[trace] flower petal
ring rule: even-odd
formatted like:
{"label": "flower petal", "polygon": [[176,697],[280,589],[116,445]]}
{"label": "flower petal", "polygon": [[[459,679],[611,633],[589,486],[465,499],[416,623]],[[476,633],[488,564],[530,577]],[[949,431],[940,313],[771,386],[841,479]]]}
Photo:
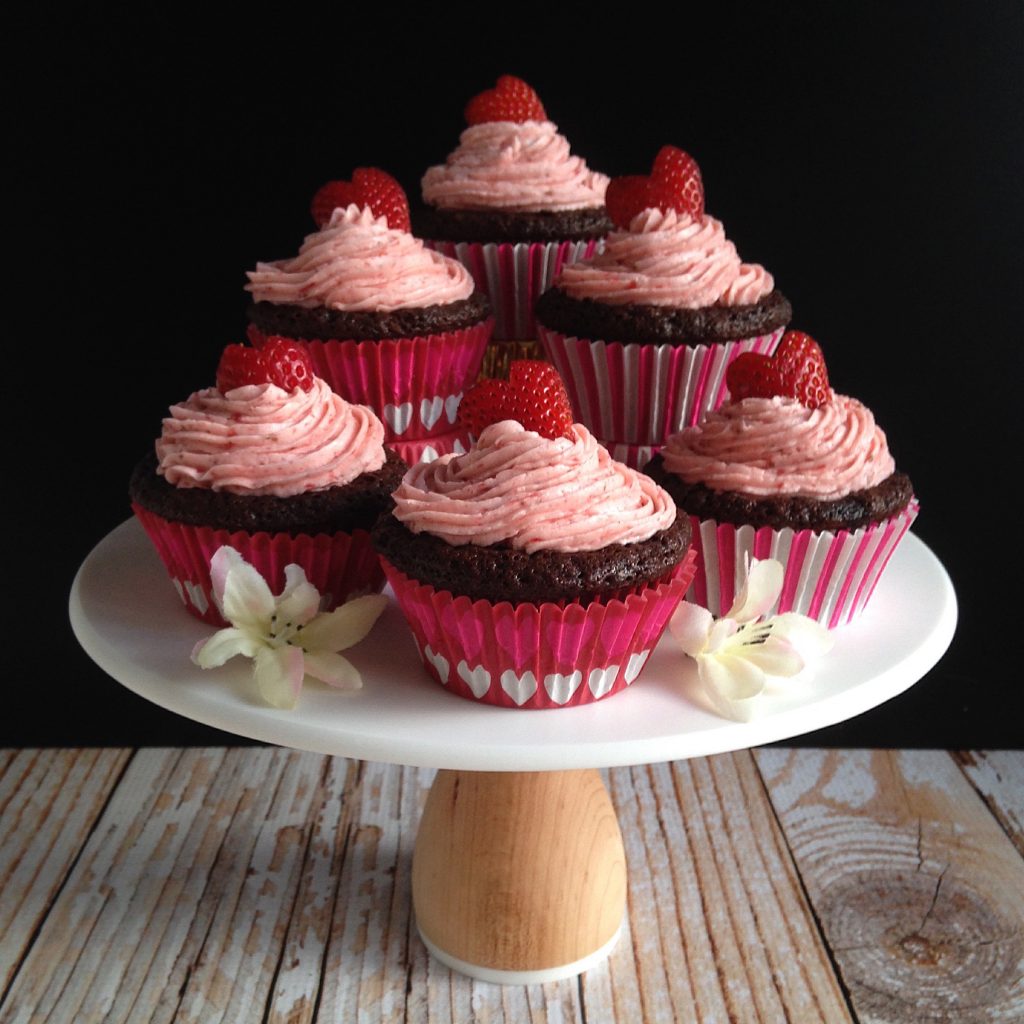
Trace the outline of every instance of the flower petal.
{"label": "flower petal", "polygon": [[[269,629],[269,621],[275,607],[275,600],[266,581],[254,567],[239,556],[238,561],[231,564],[223,575],[221,606],[224,615],[233,625],[253,630],[265,636]],[[213,558],[216,559],[226,549],[221,547]]]}
{"label": "flower petal", "polygon": [[205,640],[198,642],[193,649],[190,659],[202,669],[219,668],[231,658],[239,654],[252,658],[263,645],[254,635],[244,630],[232,627],[220,630]]}
{"label": "flower petal", "polygon": [[715,707],[723,716],[739,721],[749,721],[757,714],[758,698],[764,689],[765,677],[756,667],[740,659],[724,657],[698,659],[698,674],[705,691]]}
{"label": "flower petal", "polygon": [[782,563],[774,559],[755,560],[750,563],[744,584],[725,617],[734,619],[740,622],[752,622],[759,618],[772,608],[778,599],[784,580],[784,569]]}
{"label": "flower petal", "polygon": [[258,651],[255,657],[254,675],[259,693],[268,704],[283,709],[290,709],[294,707],[300,694],[304,675],[304,654],[300,648],[290,645],[284,645],[278,648],[265,647]]}
{"label": "flower petal", "polygon": [[339,654],[327,651],[313,653],[307,653],[305,657],[305,670],[307,674],[336,688],[344,690],[357,690],[363,686],[360,674],[347,658]]}
{"label": "flower petal", "polygon": [[772,624],[774,635],[783,637],[793,645],[807,661],[823,656],[833,649],[835,641],[833,634],[824,626],[815,620],[801,614],[791,612],[778,615],[767,621]]}
{"label": "flower petal", "polygon": [[277,601],[276,612],[279,623],[290,622],[296,625],[305,625],[319,613],[321,595],[315,586],[309,582],[303,569],[299,566],[293,563],[285,567],[285,587]]}
{"label": "flower petal", "polygon": [[713,624],[713,616],[706,608],[684,601],[678,607],[670,621],[670,630],[684,652],[694,658],[705,649],[709,632]]}
{"label": "flower petal", "polygon": [[773,632],[762,633],[758,626],[758,634],[764,636],[763,640],[730,646],[729,655],[755,666],[768,675],[780,677],[792,677],[804,669],[806,662],[799,652],[786,638],[778,636]]}
{"label": "flower petal", "polygon": [[306,625],[295,639],[308,651],[339,651],[354,645],[365,637],[387,605],[388,599],[382,595],[368,595],[352,599],[331,612],[319,615]]}

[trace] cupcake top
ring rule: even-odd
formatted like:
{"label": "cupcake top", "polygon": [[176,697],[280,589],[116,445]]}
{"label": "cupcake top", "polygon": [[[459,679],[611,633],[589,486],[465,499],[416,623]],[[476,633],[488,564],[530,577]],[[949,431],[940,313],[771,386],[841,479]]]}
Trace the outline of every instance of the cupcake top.
{"label": "cupcake top", "polygon": [[497,210],[511,212],[558,212],[603,207],[608,177],[590,170],[582,158],[571,154],[569,143],[548,118],[534,90],[520,79],[508,75],[500,77],[495,88],[475,96],[466,107],[467,129],[461,134],[459,145],[443,164],[429,168],[422,180],[423,201],[432,207],[449,210]]}
{"label": "cupcake top", "polygon": [[437,208],[463,210],[502,210],[523,212],[564,211],[603,206],[608,177],[588,168],[583,158],[571,154],[569,144],[553,122],[528,120],[524,122],[496,121],[471,126],[462,132],[459,145],[443,164],[429,168],[422,179],[422,195],[426,203]]}
{"label": "cupcake top", "polygon": [[446,304],[469,299],[474,289],[472,275],[459,263],[427,248],[407,231],[389,227],[385,216],[376,217],[370,207],[352,204],[334,209],[324,227],[306,237],[296,258],[257,264],[256,269],[247,273],[250,282],[245,286],[255,301],[306,308],[324,308],[348,312],[384,312]]}
{"label": "cupcake top", "polygon": [[664,468],[687,482],[700,483],[713,491],[732,491],[754,496],[793,495],[828,500],[877,486],[896,470],[885,435],[868,409],[854,398],[833,393],[828,401],[812,410],[793,397],[750,397],[727,403],[707,415],[702,422],[670,437],[661,451]]}
{"label": "cupcake top", "polygon": [[414,533],[428,532],[454,545],[504,545],[530,553],[543,550],[594,551],[612,544],[628,544],[645,540],[672,525],[676,516],[675,506],[668,494],[647,477],[615,461],[582,424],[573,424],[571,437],[546,438],[510,419],[487,426],[468,454],[448,456],[412,467],[395,493],[395,517]]}
{"label": "cupcake top", "polygon": [[638,304],[694,309],[715,305],[731,306],[755,304],[774,291],[773,277],[760,265],[742,263],[733,243],[726,238],[722,223],[707,214],[698,216],[672,209],[645,208],[631,219],[627,229],[610,233],[603,252],[587,260],[564,266],[555,285],[574,299],[590,299],[611,305]]}
{"label": "cupcake top", "polygon": [[346,402],[322,380],[313,376],[305,352],[282,339],[259,351],[239,345],[227,347],[218,370],[218,386],[193,393],[185,402],[172,406],[156,445],[157,473],[177,488],[199,488],[236,494],[287,497],[344,485],[365,473],[376,471],[385,464],[384,427],[370,409]]}

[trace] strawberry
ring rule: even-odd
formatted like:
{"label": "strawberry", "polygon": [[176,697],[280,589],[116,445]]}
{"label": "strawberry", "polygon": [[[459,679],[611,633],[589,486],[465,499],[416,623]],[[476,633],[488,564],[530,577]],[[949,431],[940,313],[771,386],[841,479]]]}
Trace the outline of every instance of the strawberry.
{"label": "strawberry", "polygon": [[606,207],[611,218],[618,227],[626,229],[633,218],[644,209],[657,208],[666,211],[671,209],[699,219],[704,213],[704,195],[701,174],[696,161],[688,154],[677,147],[666,145],[657,154],[649,176],[633,175],[614,178],[609,183],[606,194]]}
{"label": "strawberry", "polygon": [[814,409],[828,402],[832,397],[824,357],[819,345],[811,336],[799,331],[786,331],[773,358],[780,368],[788,392],[808,408]]}
{"label": "strawberry", "polygon": [[298,388],[307,392],[313,389],[314,374],[312,362],[306,350],[293,342],[281,337],[270,338],[260,352],[265,368],[266,375],[265,379],[288,391]]}
{"label": "strawberry", "polygon": [[555,367],[541,360],[515,360],[510,363],[509,380],[484,379],[468,390],[460,404],[458,417],[467,430],[477,436],[490,424],[507,419],[516,420],[526,429],[551,439],[562,437],[573,439],[573,415],[565,386]]}
{"label": "strawberry", "polygon": [[830,401],[832,396],[823,355],[819,346],[809,335],[798,331],[787,331],[774,355],[770,356],[748,352],[737,356],[727,368],[726,381],[732,399],[736,401],[751,397],[769,397],[778,396],[794,398],[807,408],[814,409]]}
{"label": "strawberry", "polygon": [[334,210],[339,207],[344,208],[351,204],[369,208],[375,217],[385,217],[389,228],[406,231],[412,230],[407,197],[399,182],[388,173],[378,168],[355,168],[351,181],[340,180],[328,182],[315,193],[311,205],[311,213],[318,227],[322,227],[329,221]]}
{"label": "strawberry", "polygon": [[784,387],[782,377],[777,366],[771,358],[765,355],[751,352],[744,352],[737,356],[728,366],[726,373],[726,381],[732,400],[737,401],[752,397],[767,398],[784,394]]}
{"label": "strawberry", "polygon": [[530,120],[541,121],[546,120],[546,113],[536,92],[523,80],[511,75],[502,75],[498,79],[495,87],[480,93],[471,99],[465,107],[464,116],[469,126],[490,122],[504,121],[520,123]]}
{"label": "strawberry", "polygon": [[216,387],[222,394],[241,386],[271,383],[289,391],[299,388],[305,391],[312,390],[314,377],[312,364],[306,351],[293,342],[281,337],[271,337],[261,349],[251,348],[241,344],[233,344],[225,347],[218,365],[216,377]]}
{"label": "strawberry", "polygon": [[265,383],[267,379],[262,353],[257,350],[241,344],[233,344],[225,347],[220,358],[216,374],[216,387],[223,394],[236,388],[248,385]]}

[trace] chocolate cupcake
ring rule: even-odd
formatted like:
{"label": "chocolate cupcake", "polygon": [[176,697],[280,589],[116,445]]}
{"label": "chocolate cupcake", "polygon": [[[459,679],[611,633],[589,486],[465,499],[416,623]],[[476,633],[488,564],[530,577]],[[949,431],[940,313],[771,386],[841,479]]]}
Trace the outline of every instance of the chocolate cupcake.
{"label": "chocolate cupcake", "polygon": [[726,374],[731,397],[698,424],[673,434],[645,470],[671,494],[679,509],[691,518],[699,559],[690,599],[719,615],[731,606],[750,559],[775,558],[784,564],[785,578],[776,612],[798,611],[833,629],[862,613],[888,560],[917,515],[918,506],[910,479],[896,468],[885,437],[869,410],[855,399],[833,393],[819,346],[805,334],[790,330],[773,358],[748,354],[737,359]]}
{"label": "chocolate cupcake", "polygon": [[[389,225],[396,205],[405,204],[404,226],[408,225],[407,204],[398,184],[386,205],[379,204],[379,188],[366,200],[328,209],[337,181],[319,191],[313,210],[327,216],[320,230],[307,237],[295,258],[257,265],[248,275],[253,302],[248,309],[250,342],[258,348],[274,337],[285,337],[306,349],[317,374],[349,402],[370,406],[385,425],[386,442],[409,462],[467,448],[469,438],[456,427],[456,412],[463,390],[476,379],[493,326],[489,302],[460,263],[428,249],[403,228]],[[379,217],[372,202],[388,214]]]}
{"label": "chocolate cupcake", "polygon": [[[583,425],[572,423],[567,399],[553,368],[543,363],[515,362],[508,383],[489,381],[466,395],[476,441],[468,453],[412,467],[395,493],[395,510],[381,518],[373,533],[389,582],[413,632],[428,674],[460,696],[512,708],[554,708],[588,703],[622,691],[637,677],[693,576],[689,526],[664,491],[648,478],[614,462]],[[482,426],[483,406],[493,409],[498,421]]]}
{"label": "chocolate cupcake", "polygon": [[384,578],[368,532],[377,518],[392,505],[391,494],[407,468],[395,453],[384,450],[384,427],[369,408],[349,404],[313,374],[304,351],[278,339],[259,352],[242,345],[229,346],[221,360],[215,388],[203,389],[171,409],[155,447],[134,469],[128,486],[133,510],[150,537],[188,611],[208,622],[224,625],[213,598],[209,561],[223,544],[236,549],[278,593],[285,585],[285,566],[297,563],[332,608],[356,593],[381,590]]}
{"label": "chocolate cupcake", "polygon": [[538,354],[533,308],[537,297],[547,288],[564,265],[594,254],[612,225],[603,202],[608,177],[590,170],[582,158],[571,154],[568,141],[558,132],[531,86],[512,76],[502,76],[495,87],[474,97],[465,108],[467,128],[444,164],[429,168],[422,179],[423,206],[414,215],[414,232],[433,248],[461,261],[472,273],[478,287],[489,295],[497,322],[484,371],[486,376],[505,375],[509,359]]}
{"label": "chocolate cupcake", "polygon": [[536,307],[539,334],[545,350],[566,381],[576,415],[621,459],[632,466],[643,465],[671,433],[697,422],[703,414],[717,407],[725,397],[725,367],[741,352],[772,353],[793,311],[764,267],[742,262],[719,221],[705,213],[703,189],[697,164],[684,152],[668,145],[659,152],[649,177],[615,178],[608,187],[607,204],[618,229],[609,234],[601,254],[565,267]]}

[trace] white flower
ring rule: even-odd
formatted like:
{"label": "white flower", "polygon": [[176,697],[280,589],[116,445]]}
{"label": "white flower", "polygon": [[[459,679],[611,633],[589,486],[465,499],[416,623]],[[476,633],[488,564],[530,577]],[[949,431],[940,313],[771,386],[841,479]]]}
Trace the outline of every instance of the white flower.
{"label": "white flower", "polygon": [[306,674],[342,690],[360,689],[362,683],[357,669],[337,652],[355,644],[364,638],[388,603],[385,597],[376,595],[354,598],[329,613],[319,613],[320,595],[300,567],[292,563],[285,568],[286,585],[276,599],[262,575],[234,549],[222,545],[210,560],[214,598],[224,618],[232,624],[197,644],[191,654],[193,662],[205,669],[219,667],[237,654],[254,659],[254,677],[261,696],[270,705],[281,708],[295,707]]}
{"label": "white flower", "polygon": [[696,661],[700,682],[716,707],[724,716],[748,722],[756,712],[756,698],[764,691],[768,677],[792,677],[802,671],[808,661],[830,651],[834,641],[828,630],[809,617],[795,613],[786,613],[762,620],[763,614],[775,604],[783,585],[784,570],[780,561],[770,559],[751,561],[745,583],[729,611],[716,621],[707,609],[684,602],[672,617],[671,630],[684,651]]}

